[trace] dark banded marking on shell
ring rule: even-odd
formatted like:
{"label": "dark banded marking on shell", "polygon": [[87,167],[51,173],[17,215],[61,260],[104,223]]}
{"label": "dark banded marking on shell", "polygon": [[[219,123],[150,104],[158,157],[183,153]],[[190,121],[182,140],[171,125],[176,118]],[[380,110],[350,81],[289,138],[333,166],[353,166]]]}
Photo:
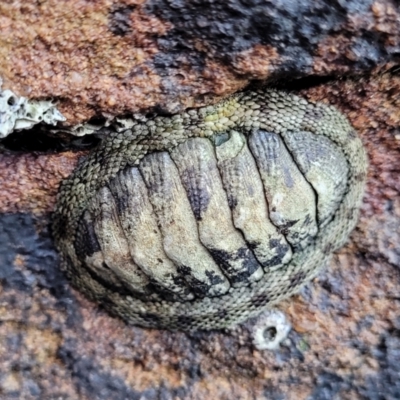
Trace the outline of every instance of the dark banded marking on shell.
{"label": "dark banded marking on shell", "polygon": [[212,329],[231,325],[255,314],[294,292],[328,262],[332,252],[344,243],[356,222],[365,182],[366,160],[364,149],[345,118],[332,107],[309,103],[297,97],[270,90],[260,90],[236,95],[222,103],[169,118],[161,117],[134,125],[131,130],[120,133],[110,133],[102,143],[61,187],[54,223],[54,231],[65,269],[74,283],[92,298],[103,301],[110,310],[132,323],[174,329]]}

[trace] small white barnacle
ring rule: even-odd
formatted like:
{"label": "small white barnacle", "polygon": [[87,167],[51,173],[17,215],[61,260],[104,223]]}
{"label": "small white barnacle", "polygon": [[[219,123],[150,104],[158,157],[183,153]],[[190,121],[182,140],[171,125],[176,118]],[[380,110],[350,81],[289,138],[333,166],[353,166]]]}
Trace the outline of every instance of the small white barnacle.
{"label": "small white barnacle", "polygon": [[[288,94],[271,90],[250,93],[251,102],[242,93],[214,106],[186,112],[182,118],[157,117],[134,126],[141,126],[140,135],[122,131],[106,137],[102,143],[61,187],[54,219],[53,230],[64,268],[74,283],[90,297],[102,301],[107,308],[132,324],[173,329],[213,329],[226,327],[255,315],[295,292],[325,265],[334,251],[344,244],[356,222],[363,194],[367,164],[362,144],[347,121],[339,112],[320,104],[312,104]],[[287,323],[281,319],[266,329],[258,328],[256,346],[274,346],[286,332]]]}
{"label": "small white barnacle", "polygon": [[29,100],[21,96],[18,96],[10,90],[1,90],[2,82],[0,77],[0,139],[6,137],[15,130],[28,129],[37,124],[42,122],[51,125],[55,125],[60,121],[65,121],[65,117],[58,111],[56,107],[51,101],[41,100]]}
{"label": "small white barnacle", "polygon": [[253,344],[258,350],[277,350],[287,337],[291,329],[291,326],[284,313],[276,309],[275,309],[265,311],[258,316],[252,330]]}

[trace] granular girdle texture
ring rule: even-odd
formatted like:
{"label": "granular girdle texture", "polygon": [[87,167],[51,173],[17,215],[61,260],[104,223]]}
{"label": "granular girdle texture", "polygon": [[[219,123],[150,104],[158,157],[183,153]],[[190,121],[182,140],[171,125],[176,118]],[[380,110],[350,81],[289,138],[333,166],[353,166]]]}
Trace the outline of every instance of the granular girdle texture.
{"label": "granular girdle texture", "polygon": [[111,311],[131,323],[152,327],[189,330],[221,328],[243,321],[295,292],[328,262],[332,253],[344,244],[356,223],[365,185],[367,163],[364,148],[346,118],[331,106],[310,103],[294,95],[267,89],[238,94],[218,104],[170,117],[159,117],[137,124],[122,133],[110,132],[98,147],[61,186],[52,230],[62,257],[62,265],[75,285],[91,298],[102,303]]}

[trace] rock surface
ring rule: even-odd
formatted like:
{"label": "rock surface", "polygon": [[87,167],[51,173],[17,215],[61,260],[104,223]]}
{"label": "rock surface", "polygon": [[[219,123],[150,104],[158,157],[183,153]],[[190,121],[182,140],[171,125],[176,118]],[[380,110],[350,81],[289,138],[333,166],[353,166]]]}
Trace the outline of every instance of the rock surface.
{"label": "rock surface", "polygon": [[[5,399],[249,399],[400,399],[400,240],[398,227],[400,223],[400,69],[393,56],[399,53],[398,9],[395,2],[338,1],[330,8],[321,0],[315,12],[307,1],[300,1],[297,10],[288,10],[283,19],[278,11],[290,2],[280,1],[276,7],[266,2],[228,2],[234,8],[247,3],[264,8],[267,21],[281,21],[282,26],[276,26],[261,37],[254,25],[255,14],[247,8],[225,15],[220,5],[219,14],[200,10],[219,6],[210,2],[160,1],[72,1],[55,8],[56,1],[32,2],[8,2],[0,5],[0,22],[2,37],[0,72],[12,88],[36,98],[55,96],[72,122],[81,122],[95,114],[142,110],[148,112],[199,105],[242,87],[251,79],[284,79],[289,70],[292,77],[310,76],[281,86],[309,99],[334,104],[347,115],[365,143],[370,159],[369,179],[360,222],[348,245],[339,252],[327,270],[295,296],[279,305],[293,327],[278,351],[256,350],[252,343],[253,320],[228,332],[173,333],[127,326],[120,320],[110,316],[73,289],[58,268],[49,225],[59,181],[68,175],[86,152],[84,145],[38,135],[30,131],[12,141],[3,142],[0,158],[0,396]],[[250,33],[247,42],[238,34],[230,34],[229,24]],[[79,73],[88,73],[82,81],[72,73],[74,62]],[[84,82],[74,88],[66,78],[69,73],[73,82]],[[348,57],[352,48],[359,48],[354,60]],[[177,17],[178,10],[184,10],[187,19]],[[349,77],[342,74],[361,72],[365,74]],[[179,84],[175,75],[178,71],[183,75]],[[297,51],[287,45],[297,41]],[[301,36],[285,36],[292,31]],[[196,25],[191,16],[197,11]],[[121,68],[121,76],[112,68]],[[312,24],[317,14],[320,22]]]}
{"label": "rock surface", "polygon": [[129,112],[179,112],[188,107],[199,107],[246,86],[250,80],[293,79],[309,75],[322,76],[365,71],[394,59],[400,53],[400,11],[396,0],[303,0],[299,1],[283,0],[278,2],[258,0],[200,1],[170,0],[73,0],[61,3],[57,0],[0,2],[0,76],[4,77],[4,87],[30,99],[51,98],[58,101],[60,111],[67,119],[67,124],[72,125],[85,121],[94,116],[118,115]]}

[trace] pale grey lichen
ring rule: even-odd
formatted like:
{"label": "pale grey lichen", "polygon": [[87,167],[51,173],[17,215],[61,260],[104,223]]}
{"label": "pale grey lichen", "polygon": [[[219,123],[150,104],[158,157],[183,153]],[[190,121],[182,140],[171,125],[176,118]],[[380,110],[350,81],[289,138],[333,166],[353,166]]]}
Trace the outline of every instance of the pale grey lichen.
{"label": "pale grey lichen", "polygon": [[30,100],[22,96],[18,96],[10,90],[1,90],[2,81],[0,77],[0,138],[3,138],[7,136],[15,130],[28,129],[41,122],[50,125],[55,125],[59,122],[67,120],[58,110],[51,101],[41,100]]}
{"label": "pale grey lichen", "polygon": [[272,309],[264,312],[259,316],[253,328],[253,345],[259,350],[274,350],[278,349],[280,345],[286,338],[291,329],[291,326],[284,313],[276,309]]}

